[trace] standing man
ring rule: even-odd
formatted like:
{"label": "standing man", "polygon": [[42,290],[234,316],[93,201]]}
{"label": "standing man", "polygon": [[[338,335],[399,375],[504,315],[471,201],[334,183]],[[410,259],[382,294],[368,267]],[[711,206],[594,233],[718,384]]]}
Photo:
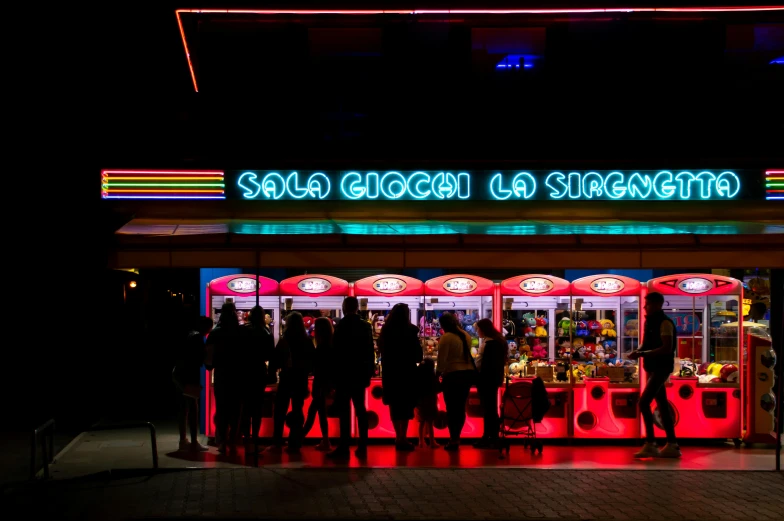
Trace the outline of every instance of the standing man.
{"label": "standing man", "polygon": [[[643,357],[643,366],[648,376],[645,389],[641,396],[639,404],[646,431],[646,442],[642,450],[634,454],[635,458],[661,457],[666,458],[681,458],[681,453],[675,435],[674,425],[667,398],[665,384],[674,369],[676,349],[675,325],[662,310],[664,298],[661,293],[653,292],[646,295],[644,308],[646,315],[643,344],[640,349],[630,353],[629,359],[637,359]],[[667,436],[667,443],[661,451],[656,446],[654,434],[654,420],[650,405],[655,398],[662,423]]]}
{"label": "standing man", "polygon": [[249,322],[241,328],[243,340],[242,361],[243,376],[241,380],[242,390],[242,409],[241,432],[245,437],[246,454],[250,450],[257,450],[258,442],[258,435],[262,420],[262,413],[268,374],[267,364],[275,353],[274,337],[265,324],[265,310],[260,306],[254,306],[249,313]]}
{"label": "standing man", "polygon": [[338,447],[327,455],[329,458],[344,459],[349,457],[349,447],[351,436],[351,412],[350,403],[353,402],[359,429],[359,445],[354,454],[361,458],[367,455],[368,421],[365,400],[365,389],[370,386],[370,379],[374,372],[374,345],[371,325],[361,319],[358,313],[359,303],[357,297],[348,297],[344,299],[342,307],[344,316],[337,326],[333,337],[334,379],[336,392],[335,406],[339,408],[340,428],[340,441]]}

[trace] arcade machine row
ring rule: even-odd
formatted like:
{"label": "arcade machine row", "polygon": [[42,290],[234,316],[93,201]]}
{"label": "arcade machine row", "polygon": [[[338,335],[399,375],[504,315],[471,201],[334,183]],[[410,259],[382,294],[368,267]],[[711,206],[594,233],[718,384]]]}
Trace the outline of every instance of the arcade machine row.
{"label": "arcade machine row", "polygon": [[[240,324],[243,325],[247,320],[250,310],[257,305],[257,293],[258,295],[258,304],[264,308],[266,316],[266,323],[273,333],[276,344],[278,337],[276,325],[279,321],[278,282],[272,279],[246,274],[238,274],[221,277],[209,282],[206,287],[206,316],[210,317],[216,326],[219,320],[221,309],[224,303],[234,303]],[[213,379],[212,371],[201,370],[205,371],[204,408],[206,432],[207,439],[215,439],[215,405]]]}
{"label": "arcade machine row", "polygon": [[[550,275],[531,274],[513,277],[501,282],[502,320],[502,330],[508,342],[510,363],[507,369],[507,375],[510,383],[522,378],[534,378],[538,376],[543,380],[550,402],[550,408],[540,424],[536,426],[538,437],[564,438],[569,436],[571,428],[571,385],[569,379],[570,358],[569,354],[570,334],[569,320],[571,303],[570,298],[570,282]],[[502,387],[499,391],[499,401],[505,391]]]}
{"label": "arcade machine row", "polygon": [[[280,284],[278,305],[282,316],[278,330],[279,336],[284,332],[286,315],[295,311],[303,315],[304,322],[309,335],[314,338],[314,324],[316,319],[320,317],[326,317],[333,321],[333,326],[337,325],[342,316],[342,304],[345,297],[349,295],[349,283],[342,279],[325,275],[302,275],[283,280]],[[328,420],[328,435],[332,438],[339,437],[340,433],[338,416],[333,411],[330,398],[327,402]],[[273,421],[262,421],[261,437],[272,437],[273,431]],[[306,437],[310,438],[322,438],[322,433],[318,420]],[[308,382],[309,392],[304,404],[303,414],[307,415],[307,411],[311,401],[312,382],[312,376]],[[265,407],[264,415],[273,415],[274,403],[272,393],[268,392],[270,399],[269,407]],[[288,420],[284,430],[284,436],[288,435]],[[270,391],[276,386],[271,386]]]}
{"label": "arcade machine row", "polygon": [[[485,318],[494,320],[493,307],[496,286],[491,280],[471,275],[459,274],[438,277],[425,282],[425,311],[419,323],[420,331],[424,344],[424,357],[432,359],[437,363],[438,351],[438,341],[443,333],[439,321],[440,316],[446,312],[455,314],[462,328],[472,336],[472,356],[476,357],[479,340],[474,324],[479,320]],[[477,390],[472,387],[466,405],[467,418],[462,433],[463,437],[481,437],[483,432],[482,411]],[[445,436],[447,432],[446,409],[442,392],[438,397],[438,415],[434,425],[440,436]]]}
{"label": "arcade machine row", "polygon": [[[361,316],[371,324],[373,329],[374,344],[376,343],[387,316],[396,304],[406,304],[409,310],[411,324],[418,325],[424,314],[424,283],[417,279],[401,275],[389,274],[381,274],[362,279],[352,284],[352,294],[358,298]],[[395,434],[388,407],[383,402],[382,371],[383,369],[376,344],[376,373],[366,394],[366,405],[368,412],[369,438],[394,438]],[[412,437],[418,436],[418,427],[416,422],[409,422],[408,435]]]}
{"label": "arcade machine row", "polygon": [[[742,282],[732,278],[708,274],[682,274],[662,277],[649,281],[643,295],[654,291],[662,294],[665,300],[663,310],[675,322],[677,339],[676,365],[667,387],[667,395],[678,437],[733,439],[739,445],[742,436],[743,372],[743,362],[740,350],[742,343],[742,328],[737,326],[742,317],[741,305],[743,296]],[[664,436],[657,410],[655,412],[657,436]]]}
{"label": "arcade machine row", "polygon": [[572,307],[570,316],[560,324],[563,330],[569,327],[571,334],[571,377],[573,385],[574,412],[573,433],[575,438],[636,438],[640,436],[640,417],[638,407],[640,392],[640,382],[638,364],[628,358],[628,354],[639,347],[639,331],[641,282],[631,278],[617,275],[604,274],[581,278],[571,284]]}

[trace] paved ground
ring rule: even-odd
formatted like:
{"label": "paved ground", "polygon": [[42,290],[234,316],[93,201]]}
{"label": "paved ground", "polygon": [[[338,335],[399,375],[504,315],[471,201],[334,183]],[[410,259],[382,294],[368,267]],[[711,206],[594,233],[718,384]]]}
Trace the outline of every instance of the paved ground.
{"label": "paved ground", "polygon": [[784,515],[784,474],[772,472],[605,471],[504,469],[294,469],[244,468],[179,471],[147,476],[125,477],[94,476],[90,479],[52,481],[6,491],[3,503],[27,518],[50,519],[231,518],[300,519],[304,518],[395,519],[602,519],[626,520],[649,519],[693,520],[780,520]]}

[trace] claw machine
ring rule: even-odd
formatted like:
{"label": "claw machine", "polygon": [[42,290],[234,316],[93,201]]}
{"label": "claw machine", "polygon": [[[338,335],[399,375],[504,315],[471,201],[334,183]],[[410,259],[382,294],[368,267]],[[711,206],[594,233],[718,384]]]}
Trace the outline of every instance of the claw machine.
{"label": "claw machine", "polygon": [[[420,321],[420,330],[424,344],[424,357],[437,360],[438,352],[438,341],[442,333],[439,322],[439,317],[446,312],[455,314],[462,328],[469,333],[472,339],[471,352],[476,357],[479,340],[474,324],[482,318],[494,319],[493,308],[498,285],[488,279],[470,275],[458,274],[438,277],[425,282],[425,311]],[[472,387],[466,405],[467,418],[462,433],[462,437],[481,437],[483,430],[482,411],[477,390]],[[439,412],[434,427],[443,436],[447,433],[446,409],[443,399],[443,394],[439,394],[438,399]]]}
{"label": "claw machine", "polygon": [[[378,339],[386,317],[395,305],[401,303],[408,305],[411,323],[417,326],[424,313],[424,283],[417,279],[401,275],[389,274],[381,274],[356,281],[352,285],[352,294],[359,299],[361,316],[373,326],[374,341]],[[378,351],[376,351],[377,371],[366,394],[366,405],[368,412],[369,438],[394,438],[395,434],[389,413],[389,407],[383,404],[383,391],[381,377],[382,366],[379,362]],[[412,421],[409,425],[409,435],[418,436],[417,424]]]}
{"label": "claw machine", "polygon": [[[333,327],[338,324],[342,315],[342,304],[345,297],[349,295],[349,283],[342,279],[326,275],[306,274],[285,279],[280,282],[278,304],[281,315],[280,325],[278,329],[280,335],[284,331],[286,314],[296,311],[303,315],[306,329],[311,337],[315,337],[314,326],[316,318],[327,317],[332,321]],[[330,400],[328,400],[328,437],[340,437],[339,420],[337,416],[330,416]],[[306,438],[321,438],[322,435],[318,420],[308,434]],[[268,422],[268,429],[262,424],[262,429],[266,436],[272,436],[272,422]],[[303,414],[307,415],[307,411],[311,401],[310,392],[304,403]],[[288,424],[284,428],[284,436],[288,436]],[[312,391],[312,376],[309,381],[309,391]]]}
{"label": "claw machine", "polygon": [[641,391],[638,362],[627,359],[629,354],[639,347],[641,283],[634,279],[618,275],[604,274],[586,277],[573,281],[571,285],[571,316],[568,321],[571,332],[572,370],[574,410],[573,435],[577,438],[639,438],[641,430],[640,417],[638,405]]}
{"label": "claw machine", "polygon": [[[508,375],[511,381],[521,378],[542,377],[551,404],[548,412],[537,428],[537,436],[552,438],[568,438],[571,428],[571,388],[569,376],[570,360],[570,328],[568,324],[571,310],[570,283],[566,280],[549,275],[532,274],[513,277],[501,282],[502,322],[502,332],[506,337],[510,352]],[[499,399],[505,389],[500,388]]]}
{"label": "claw machine", "polygon": [[[215,325],[217,325],[223,303],[233,302],[237,310],[239,322],[242,326],[246,322],[249,312],[257,303],[264,308],[268,327],[272,330],[276,344],[279,334],[275,326],[279,319],[278,282],[272,279],[248,274],[238,274],[221,277],[210,281],[206,287],[206,316],[212,318]],[[214,388],[212,384],[212,371],[207,371],[205,377],[205,388],[204,407],[206,435],[209,439],[214,441],[215,433],[215,409]]]}
{"label": "claw machine", "polygon": [[[667,386],[667,393],[677,437],[682,438],[706,438],[733,439],[738,445],[742,437],[743,372],[742,343],[742,329],[737,323],[742,320],[743,287],[741,282],[732,278],[709,274],[683,274],[657,278],[648,282],[643,295],[654,291],[662,294],[665,300],[663,310],[673,321],[676,327],[677,348],[675,369]],[[657,436],[665,436],[655,410]]]}

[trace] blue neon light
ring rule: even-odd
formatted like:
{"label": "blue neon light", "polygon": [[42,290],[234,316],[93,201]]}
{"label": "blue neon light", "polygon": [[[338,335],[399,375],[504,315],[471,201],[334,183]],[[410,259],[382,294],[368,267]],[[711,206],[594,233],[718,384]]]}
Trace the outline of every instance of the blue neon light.
{"label": "blue neon light", "polygon": [[509,200],[699,200],[734,199],[741,192],[741,179],[733,171],[674,171],[666,170],[647,172],[547,171],[500,171],[479,173],[417,170],[412,172],[406,171],[363,172],[359,171],[332,172],[260,172],[247,171],[236,174],[237,193],[244,199],[279,200],[408,200],[427,201],[468,200],[475,191],[480,199],[500,201]]}

